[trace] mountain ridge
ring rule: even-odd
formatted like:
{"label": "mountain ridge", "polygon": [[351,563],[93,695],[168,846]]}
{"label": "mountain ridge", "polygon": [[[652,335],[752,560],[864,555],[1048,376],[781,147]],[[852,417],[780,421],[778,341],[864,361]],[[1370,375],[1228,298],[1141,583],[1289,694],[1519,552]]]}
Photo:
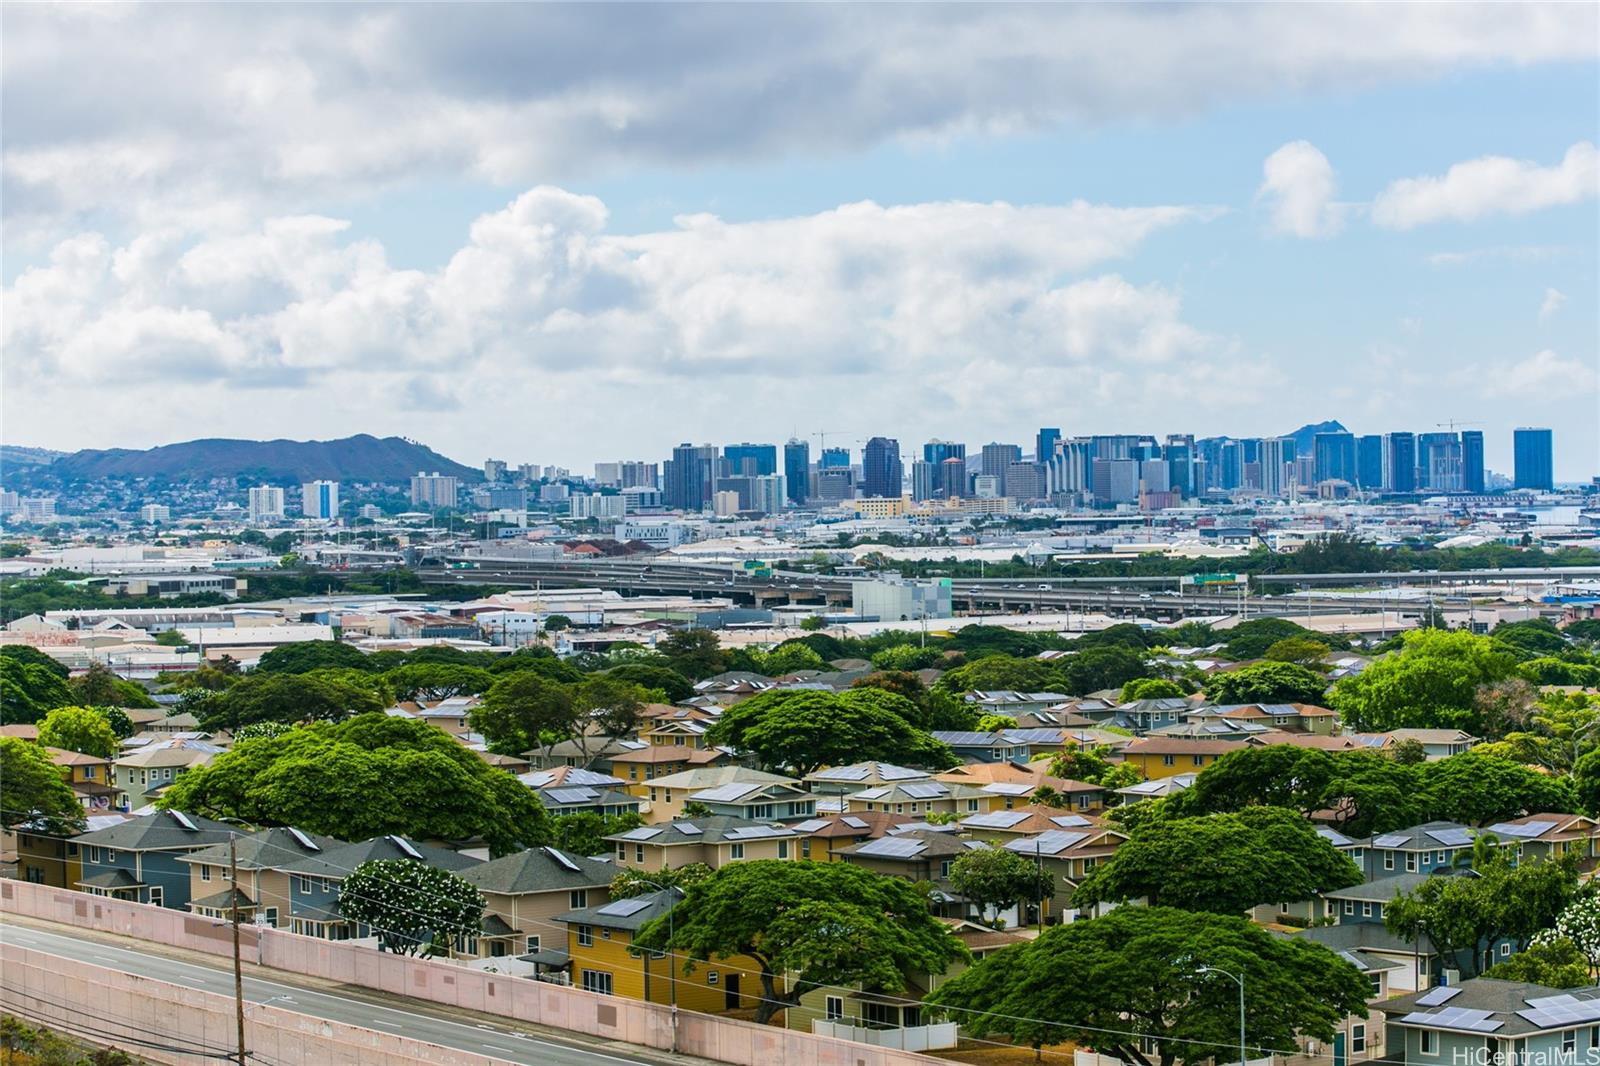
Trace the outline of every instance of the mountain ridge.
{"label": "mountain ridge", "polygon": [[204,480],[220,477],[245,477],[267,482],[304,482],[314,480],[388,482],[403,481],[419,471],[454,475],[465,480],[481,480],[482,472],[449,459],[418,442],[396,436],[379,438],[366,433],[327,441],[267,440],[206,438],[143,449],[84,449],[61,457],[50,464],[49,473],[62,479],[87,480],[115,477],[158,477],[173,480]]}

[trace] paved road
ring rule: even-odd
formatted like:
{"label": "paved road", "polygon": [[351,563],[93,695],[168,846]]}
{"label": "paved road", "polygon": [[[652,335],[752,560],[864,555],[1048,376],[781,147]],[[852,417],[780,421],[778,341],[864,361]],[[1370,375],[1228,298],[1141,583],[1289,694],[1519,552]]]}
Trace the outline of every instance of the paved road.
{"label": "paved road", "polygon": [[[516,1031],[514,1023],[492,1026],[453,1021],[428,1014],[389,1008],[352,995],[334,994],[245,975],[244,994],[248,1003],[260,1003],[327,1020],[345,1022],[473,1053],[490,1055],[520,1063],[565,1066],[649,1066],[662,1060],[630,1057],[623,1053],[594,1050]],[[232,970],[189,963],[107,944],[97,939],[0,922],[0,941],[137,975],[233,997]]]}

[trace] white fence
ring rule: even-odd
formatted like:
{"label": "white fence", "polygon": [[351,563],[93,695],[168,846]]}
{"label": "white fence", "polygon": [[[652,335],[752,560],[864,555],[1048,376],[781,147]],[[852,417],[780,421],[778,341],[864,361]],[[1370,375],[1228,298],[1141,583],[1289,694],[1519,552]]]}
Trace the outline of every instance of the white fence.
{"label": "white fence", "polygon": [[816,1035],[899,1050],[916,1052],[957,1047],[959,1027],[953,1022],[903,1028],[872,1028],[817,1019],[812,1021],[812,1033]]}

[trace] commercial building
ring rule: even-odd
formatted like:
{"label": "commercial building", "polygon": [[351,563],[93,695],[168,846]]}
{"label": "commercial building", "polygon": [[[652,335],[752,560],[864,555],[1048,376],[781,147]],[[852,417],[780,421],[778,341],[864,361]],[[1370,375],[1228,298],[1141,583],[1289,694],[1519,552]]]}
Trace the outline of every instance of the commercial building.
{"label": "commercial building", "polygon": [[1524,428],[1514,429],[1514,466],[1513,487],[1517,489],[1529,489],[1549,491],[1554,489],[1553,466],[1553,434],[1550,428]]}
{"label": "commercial building", "polygon": [[951,583],[948,578],[925,581],[891,577],[887,578],[859,580],[852,583],[852,612],[862,618],[890,621],[912,621],[928,618],[947,618],[952,616]]}
{"label": "commercial building", "polygon": [[617,462],[596,462],[594,468],[594,480],[597,486],[620,488],[621,472],[621,464]]}
{"label": "commercial building", "polygon": [[1259,476],[1258,488],[1264,495],[1275,496],[1286,495],[1294,481],[1293,467],[1295,459],[1294,442],[1292,438],[1263,438],[1257,441]]}
{"label": "commercial building", "polygon": [[440,509],[448,509],[457,507],[458,479],[450,475],[419,472],[411,478],[410,499],[412,505]]}
{"label": "commercial building", "polygon": [[790,439],[784,446],[783,458],[787,497],[789,501],[797,506],[804,506],[810,494],[810,450],[808,440]]}
{"label": "commercial building", "polygon": [[863,494],[869,497],[885,497],[900,498],[903,488],[903,472],[897,439],[883,437],[873,437],[867,442],[863,454]]}
{"label": "commercial building", "polygon": [[1044,466],[1038,463],[1018,461],[1008,465],[1005,475],[1005,495],[1015,500],[1026,501],[1043,499],[1048,493],[1048,481]]}
{"label": "commercial building", "polygon": [[664,473],[665,481],[665,502],[668,507],[686,511],[701,511],[710,504],[718,458],[715,445],[694,445],[686,442],[676,447]]}
{"label": "commercial building", "polygon": [[1055,451],[1055,445],[1062,437],[1060,427],[1046,427],[1038,430],[1036,437],[1036,444],[1034,454],[1035,461],[1041,464],[1045,464],[1049,462]]}
{"label": "commercial building", "polygon": [[660,476],[658,464],[641,461],[622,461],[619,465],[619,487],[623,489],[642,487],[655,489],[660,487]]}
{"label": "commercial building", "polygon": [[964,462],[966,457],[966,444],[941,440],[936,438],[925,443],[923,447],[923,460],[933,464],[938,464],[952,458],[959,459]]}
{"label": "commercial building", "polygon": [[256,522],[280,519],[284,516],[284,492],[282,488],[271,486],[258,486],[249,489],[247,505],[249,521]]}
{"label": "commercial building", "polygon": [[943,495],[940,490],[940,471],[939,464],[924,459],[913,461],[911,479],[912,499],[918,503],[938,498]]}
{"label": "commercial building", "polygon": [[1094,502],[1098,504],[1132,503],[1138,499],[1139,477],[1139,462],[1131,458],[1110,459],[1097,457],[1092,462],[1092,474],[1091,483]]}
{"label": "commercial building", "polygon": [[572,518],[620,519],[625,513],[625,497],[620,495],[587,494],[589,495],[574,495],[569,498],[569,513]]}
{"label": "commercial building", "polygon": [[620,541],[637,540],[656,548],[672,548],[694,540],[693,528],[684,522],[664,519],[660,520],[638,520],[621,522],[615,529],[615,536]]}
{"label": "commercial building", "polygon": [[718,490],[713,495],[712,505],[714,514],[720,518],[731,517],[737,514],[742,510],[739,492],[730,490]]}
{"label": "commercial building", "polygon": [[1464,491],[1480,495],[1485,489],[1484,440],[1482,430],[1465,430],[1460,433],[1462,461],[1462,479]]}
{"label": "commercial building", "polygon": [[328,480],[317,480],[302,485],[302,514],[307,518],[322,520],[333,520],[338,517],[339,507],[339,486],[337,482]]}
{"label": "commercial building", "polygon": [[835,502],[850,499],[855,495],[854,473],[849,466],[819,468],[815,477],[816,488],[815,499],[825,502]]}
{"label": "commercial building", "polygon": [[506,461],[494,459],[485,459],[483,466],[485,479],[491,482],[498,481],[505,479],[507,471]]}
{"label": "commercial building", "polygon": [[[1357,441],[1357,460],[1356,483],[1362,490],[1372,492],[1381,491],[1384,486],[1383,478],[1384,464],[1384,441],[1381,435],[1372,434],[1359,437]],[[1479,437],[1480,483],[1481,490],[1481,433]]]}
{"label": "commercial building", "polygon": [[1011,495],[1006,480],[1006,474],[1011,464],[1020,462],[1021,456],[1020,446],[1013,444],[1004,444],[992,442],[983,446],[980,458],[980,474],[997,477],[999,485],[999,495],[1004,496]]}
{"label": "commercial building", "polygon": [[777,450],[775,445],[742,443],[723,447],[723,458],[726,465],[725,476],[763,476],[775,474],[777,470]]}
{"label": "commercial building", "polygon": [[822,448],[820,466],[824,468],[850,468],[851,464],[849,449],[837,447],[829,448]]}
{"label": "commercial building", "polygon": [[146,504],[141,507],[139,512],[140,520],[149,524],[165,523],[170,521],[170,506],[159,504]]}
{"label": "commercial building", "polygon": [[1394,432],[1383,435],[1383,487],[1386,492],[1407,493],[1416,491],[1416,439],[1414,434],[1409,432]]}
{"label": "commercial building", "polygon": [[1355,485],[1358,479],[1357,444],[1355,436],[1348,432],[1331,432],[1314,434],[1312,450],[1313,466],[1312,483],[1334,480],[1344,481]]}

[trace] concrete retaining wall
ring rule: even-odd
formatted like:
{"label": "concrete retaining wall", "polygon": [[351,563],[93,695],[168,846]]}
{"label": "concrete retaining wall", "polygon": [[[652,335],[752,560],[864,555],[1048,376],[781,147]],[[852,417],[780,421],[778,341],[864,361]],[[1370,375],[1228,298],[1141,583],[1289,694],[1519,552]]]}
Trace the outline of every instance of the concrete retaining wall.
{"label": "concrete retaining wall", "polygon": [[[529,1023],[665,1050],[673,1047],[671,1010],[666,1006],[476,970],[451,963],[400,956],[342,942],[322,940],[264,927],[241,926],[241,951],[245,960],[280,970],[502,1016]],[[13,880],[0,881],[0,911],[122,935],[216,955],[231,955],[231,932],[227,923],[160,907],[100,897]],[[680,1010],[677,1047],[680,1052],[741,1066],[917,1066],[941,1062],[933,1057]]]}
{"label": "concrete retaining wall", "polygon": [[[113,1044],[141,1058],[163,1063],[211,1066],[237,1047],[235,1004],[231,997],[150,979],[9,944],[0,945],[0,968],[5,974],[0,1000],[9,1011],[54,1029]],[[286,1064],[316,1063],[320,1066],[511,1066],[502,1060],[341,1023],[326,1021],[267,1005],[246,1004],[246,1048],[263,1062]]]}

